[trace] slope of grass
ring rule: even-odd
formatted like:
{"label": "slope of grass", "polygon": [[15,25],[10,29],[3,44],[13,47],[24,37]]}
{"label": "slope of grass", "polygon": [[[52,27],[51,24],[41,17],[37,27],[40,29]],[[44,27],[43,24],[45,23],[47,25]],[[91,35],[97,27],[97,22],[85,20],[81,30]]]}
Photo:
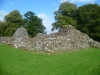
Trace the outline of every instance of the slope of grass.
{"label": "slope of grass", "polygon": [[0,75],[100,75],[100,49],[90,48],[87,49],[74,52],[68,52],[60,54],[53,55],[39,54],[32,53],[18,49],[16,49],[12,47],[9,46],[9,47],[3,44],[0,44]]}

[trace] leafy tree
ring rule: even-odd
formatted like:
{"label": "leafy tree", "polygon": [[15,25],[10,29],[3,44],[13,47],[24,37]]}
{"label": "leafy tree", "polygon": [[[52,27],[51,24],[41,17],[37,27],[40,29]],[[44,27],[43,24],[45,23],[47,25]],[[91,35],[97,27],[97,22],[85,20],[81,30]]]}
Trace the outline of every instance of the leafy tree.
{"label": "leafy tree", "polygon": [[6,28],[5,22],[0,22],[0,36],[4,36],[4,32]]}
{"label": "leafy tree", "polygon": [[9,13],[9,14],[5,16],[4,20],[6,21],[4,22],[7,22],[19,24],[19,27],[21,25],[22,21],[22,17],[19,11],[17,10],[15,10]]}
{"label": "leafy tree", "polygon": [[84,5],[80,7],[77,9],[77,13],[76,18],[77,16],[77,22],[78,26],[77,26],[79,30],[87,34],[92,38],[95,40],[100,41],[100,6],[96,4],[87,4],[85,5]]}
{"label": "leafy tree", "polygon": [[63,25],[69,25],[70,24],[75,26],[76,28],[77,23],[75,19],[74,20],[75,15],[76,5],[68,2],[63,2],[60,6],[59,8],[60,9],[54,12],[55,16],[55,18],[56,22],[51,25],[53,26],[52,30],[53,32],[53,30],[61,28]]}
{"label": "leafy tree", "polygon": [[42,25],[42,19],[39,18],[35,15],[36,14],[30,11],[28,11],[28,12],[24,14],[24,18],[25,16],[24,21],[24,25],[23,25],[27,30],[30,37],[32,37],[36,35],[38,33],[46,33],[45,30],[46,29],[45,26]]}
{"label": "leafy tree", "polygon": [[3,36],[12,36],[13,34],[16,30],[16,29],[22,25],[22,20],[23,20],[21,15],[19,11],[17,10],[15,10],[9,13],[9,14],[5,16],[4,20],[5,22],[5,29],[3,33]]}

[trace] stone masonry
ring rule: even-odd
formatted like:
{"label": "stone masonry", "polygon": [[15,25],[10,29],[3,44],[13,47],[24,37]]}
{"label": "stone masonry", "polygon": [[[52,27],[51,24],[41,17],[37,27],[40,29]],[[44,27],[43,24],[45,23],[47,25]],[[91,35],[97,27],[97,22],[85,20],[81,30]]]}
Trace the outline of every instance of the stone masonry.
{"label": "stone masonry", "polygon": [[[26,29],[22,28],[22,27],[17,29],[13,36],[9,38],[8,42],[6,39],[5,41],[7,41],[7,43],[12,45],[16,48],[18,48],[30,50],[34,50],[38,52],[42,52],[53,51],[55,52],[60,51],[73,51],[82,49],[87,48],[91,46],[92,47],[100,48],[100,43],[96,41],[95,41],[92,39],[87,35],[83,33],[78,30],[76,30],[73,26],[69,25],[68,26],[66,29],[59,29],[59,31],[55,33],[52,33],[48,35],[40,33],[39,33],[33,38],[29,38],[27,33]],[[3,39],[2,41],[4,41]]]}

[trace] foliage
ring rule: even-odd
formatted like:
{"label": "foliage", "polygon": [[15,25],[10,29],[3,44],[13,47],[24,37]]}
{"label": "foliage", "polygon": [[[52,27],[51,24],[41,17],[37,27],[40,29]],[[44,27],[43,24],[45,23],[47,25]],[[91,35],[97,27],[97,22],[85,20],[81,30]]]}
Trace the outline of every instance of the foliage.
{"label": "foliage", "polygon": [[84,5],[78,8],[77,11],[77,17],[76,15],[77,19],[78,29],[87,34],[92,38],[95,40],[100,41],[100,6],[96,4],[88,4]]}
{"label": "foliage", "polygon": [[22,22],[22,17],[19,11],[17,10],[15,10],[9,13],[9,14],[5,16],[4,21],[5,22],[0,22],[0,32],[1,32],[0,36],[12,36],[14,32],[15,32],[17,28],[21,26]]}
{"label": "foliage", "polygon": [[74,19],[76,7],[76,5],[68,2],[63,2],[60,6],[59,8],[60,9],[54,12],[55,16],[55,18],[56,22],[51,25],[53,26],[52,30],[53,32],[53,30],[61,28],[63,25],[69,25],[70,24],[75,26],[76,28],[77,23],[76,25],[76,20]]}
{"label": "foliage", "polygon": [[4,20],[6,21],[4,22],[16,23],[20,25],[21,25],[22,19],[22,17],[19,11],[17,10],[15,10],[9,13],[9,14],[5,16]]}
{"label": "foliage", "polygon": [[16,49],[12,47],[9,47],[3,44],[0,44],[0,54],[1,52],[0,57],[0,75],[100,75],[100,49],[93,48],[89,48],[84,50],[81,50],[73,52],[66,52],[61,54],[51,55],[52,56],[45,54],[39,54],[27,52],[23,50]]}
{"label": "foliage", "polygon": [[0,36],[4,36],[4,32],[6,28],[5,22],[0,22]]}
{"label": "foliage", "polygon": [[52,31],[56,29],[62,28],[64,24],[65,25],[69,25],[70,24],[74,26],[79,30],[85,33],[90,37],[95,40],[98,41],[100,41],[100,6],[97,4],[88,4],[81,6],[77,8],[76,9],[76,5],[68,2],[64,2],[60,5],[59,9],[59,11],[58,9],[55,13],[54,11],[55,17],[55,21],[56,19],[55,23],[52,24],[53,28],[52,27]]}
{"label": "foliage", "polygon": [[25,15],[24,13],[25,18],[24,19],[24,26],[27,30],[30,37],[32,37],[36,35],[38,33],[45,33],[45,29],[46,29],[42,24],[42,19],[39,18],[35,15],[36,14],[30,11],[28,11]]}
{"label": "foliage", "polygon": [[32,37],[36,35],[38,33],[46,33],[45,30],[46,29],[42,24],[42,19],[39,18],[35,15],[36,14],[30,11],[27,12],[24,16],[24,17],[23,19],[19,11],[17,10],[15,10],[9,13],[9,14],[5,16],[4,21],[5,22],[0,21],[0,36],[12,36],[13,34],[16,30],[18,28],[22,26],[26,28],[30,37]]}

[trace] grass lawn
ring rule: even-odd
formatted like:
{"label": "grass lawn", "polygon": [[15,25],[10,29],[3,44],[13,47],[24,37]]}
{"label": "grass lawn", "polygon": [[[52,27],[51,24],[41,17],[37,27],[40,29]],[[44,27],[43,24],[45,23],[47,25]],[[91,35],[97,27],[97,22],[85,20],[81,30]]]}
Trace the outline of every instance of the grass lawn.
{"label": "grass lawn", "polygon": [[12,48],[14,47],[7,46],[3,44],[0,44],[0,75],[100,75],[100,49],[90,48],[83,50],[72,52],[68,52],[60,54],[53,55],[41,54],[32,53],[18,49]]}

